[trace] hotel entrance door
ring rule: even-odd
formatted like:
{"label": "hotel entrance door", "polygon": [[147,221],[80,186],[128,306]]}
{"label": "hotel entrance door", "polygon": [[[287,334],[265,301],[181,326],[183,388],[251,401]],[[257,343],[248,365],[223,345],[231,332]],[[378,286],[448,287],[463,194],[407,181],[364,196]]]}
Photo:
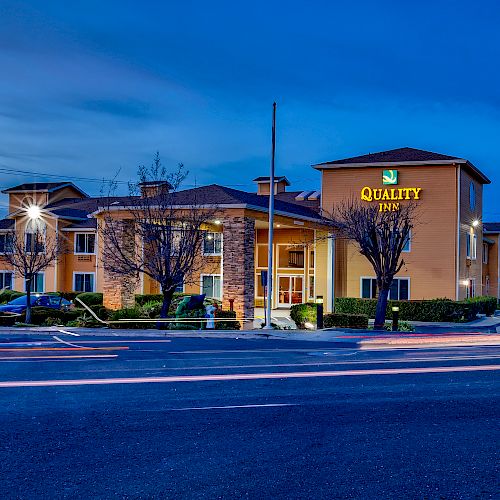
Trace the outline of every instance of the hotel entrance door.
{"label": "hotel entrance door", "polygon": [[303,302],[303,294],[304,280],[303,276],[278,276],[278,307],[288,307],[294,304],[298,304]]}

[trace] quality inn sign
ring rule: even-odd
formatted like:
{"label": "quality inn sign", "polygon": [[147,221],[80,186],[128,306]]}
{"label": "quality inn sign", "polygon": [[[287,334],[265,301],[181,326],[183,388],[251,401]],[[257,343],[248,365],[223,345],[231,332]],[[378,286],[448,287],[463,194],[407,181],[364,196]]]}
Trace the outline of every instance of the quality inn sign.
{"label": "quality inn sign", "polygon": [[[379,211],[383,212],[390,211],[395,211],[400,209],[400,201],[409,200],[419,200],[422,188],[418,187],[399,188],[374,188],[366,186],[361,189],[361,200],[368,202],[379,202]],[[383,185],[398,185],[398,170],[384,170],[382,175]]]}

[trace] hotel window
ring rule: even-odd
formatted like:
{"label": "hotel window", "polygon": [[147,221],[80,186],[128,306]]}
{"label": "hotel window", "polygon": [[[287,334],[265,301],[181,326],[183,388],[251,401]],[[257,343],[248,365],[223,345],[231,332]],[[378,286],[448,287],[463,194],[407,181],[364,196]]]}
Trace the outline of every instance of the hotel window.
{"label": "hotel window", "polygon": [[28,253],[43,254],[45,251],[45,244],[44,237],[43,233],[39,232],[32,233],[28,231],[25,235],[25,251]]}
{"label": "hotel window", "polygon": [[471,180],[470,185],[470,190],[469,194],[470,202],[470,209],[473,211],[475,209],[476,205],[476,191],[474,183]]}
{"label": "hotel window", "polygon": [[402,251],[403,252],[407,253],[411,251],[411,230],[408,235],[407,239],[403,248]]}
{"label": "hotel window", "polygon": [[[409,290],[410,282],[409,278],[394,278],[389,291],[389,300],[409,300]],[[376,279],[372,278],[362,278],[361,283],[361,298],[377,298],[377,286]]]}
{"label": "hotel window", "polygon": [[74,279],[73,290],[76,292],[95,292],[94,285],[95,280],[94,277],[94,273],[74,273]]}
{"label": "hotel window", "polygon": [[474,279],[470,279],[466,280],[468,281],[466,289],[466,298],[472,298],[476,296],[476,280]]}
{"label": "hotel window", "polygon": [[314,300],[315,298],[314,278],[314,276],[309,276],[309,280],[308,299],[310,300]]}
{"label": "hotel window", "polygon": [[185,284],[184,281],[184,274],[182,277],[182,281],[177,285],[174,291],[176,293],[184,293]]}
{"label": "hotel window", "polygon": [[0,289],[12,289],[13,277],[13,273],[9,271],[0,271]]}
{"label": "hotel window", "polygon": [[466,256],[468,259],[475,260],[477,257],[477,236],[474,234],[469,233],[467,234],[466,245]]}
{"label": "hotel window", "polygon": [[12,253],[12,245],[13,241],[12,238],[12,234],[0,234],[0,252],[1,254],[8,253]]}
{"label": "hotel window", "polygon": [[482,260],[483,264],[488,264],[489,250],[488,245],[487,243],[483,243],[483,251]]}
{"label": "hotel window", "polygon": [[[34,274],[33,279],[32,277],[30,291],[36,293],[40,293],[44,292],[44,273],[42,272],[43,273],[38,273]],[[25,291],[27,291],[27,280],[25,280]]]}
{"label": "hotel window", "polygon": [[222,233],[210,232],[205,232],[203,242],[203,255],[221,255],[222,249]]}
{"label": "hotel window", "polygon": [[201,289],[201,293],[206,295],[206,297],[211,298],[221,299],[221,279],[220,275],[202,275]]}
{"label": "hotel window", "polygon": [[75,254],[95,254],[95,234],[87,233],[75,233]]}

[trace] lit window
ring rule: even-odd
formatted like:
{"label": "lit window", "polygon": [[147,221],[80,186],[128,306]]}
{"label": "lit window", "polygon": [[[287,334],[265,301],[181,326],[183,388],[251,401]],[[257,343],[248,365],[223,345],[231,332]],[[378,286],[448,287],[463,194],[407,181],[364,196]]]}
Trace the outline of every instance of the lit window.
{"label": "lit window", "polygon": [[12,289],[13,277],[13,273],[9,271],[0,271],[0,289]]}
{"label": "lit window", "polygon": [[76,292],[94,292],[94,273],[74,273],[74,283],[73,290]]}
{"label": "lit window", "polygon": [[222,233],[210,232],[205,232],[203,242],[203,255],[220,255],[222,250]]}
{"label": "lit window", "polygon": [[474,233],[472,236],[471,234],[471,244],[472,242],[471,251],[471,258],[472,260],[476,260],[477,256],[477,237]]}
{"label": "lit window", "polygon": [[201,293],[206,295],[207,298],[212,298],[221,299],[221,280],[220,275],[202,275]]}
{"label": "lit window", "polygon": [[467,281],[466,294],[466,298],[472,298],[476,296],[476,280],[474,279],[468,279]]}
{"label": "lit window", "polygon": [[89,233],[75,233],[75,254],[95,254],[95,234]]}

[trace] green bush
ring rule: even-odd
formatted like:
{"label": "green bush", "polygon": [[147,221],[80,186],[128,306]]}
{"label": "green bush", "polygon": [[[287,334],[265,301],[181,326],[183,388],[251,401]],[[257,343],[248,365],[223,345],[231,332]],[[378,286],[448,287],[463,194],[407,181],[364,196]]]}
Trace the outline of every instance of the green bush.
{"label": "green bush", "polygon": [[142,310],[145,316],[149,317],[150,318],[159,318],[161,313],[162,305],[163,305],[162,301],[148,301],[142,305]]}
{"label": "green bush", "polygon": [[[32,308],[31,315],[31,323],[37,325],[47,325],[47,320],[50,318],[51,325],[55,324],[64,325],[68,322],[76,319],[81,314],[77,309],[67,311],[44,307],[37,306]],[[24,312],[17,320],[24,322],[26,316]]]}
{"label": "green bush", "polygon": [[[206,313],[205,309],[197,309],[187,310],[182,313],[176,315],[176,319],[190,319],[188,318],[199,319],[204,318]],[[191,321],[193,322],[185,321],[181,321],[177,323],[170,323],[173,327],[175,324],[175,329],[181,329],[182,325],[189,326],[195,328],[185,328],[188,329],[205,329],[205,321]]]}
{"label": "green bush", "polygon": [[163,302],[163,295],[161,294],[136,294],[135,297],[135,305],[138,306],[142,306],[148,302]]}
{"label": "green bush", "polygon": [[0,292],[0,304],[4,304],[24,295],[26,294],[12,290],[6,289]]}
{"label": "green bush", "polygon": [[313,303],[304,303],[302,304],[295,304],[291,306],[290,313],[290,317],[296,324],[298,329],[305,329],[305,323],[310,323],[316,326],[317,318],[317,305]]}
{"label": "green bush", "polygon": [[236,311],[223,310],[219,309],[215,311],[215,329],[220,330],[238,330],[242,327],[239,321],[225,321],[218,318],[236,318]]}
{"label": "green bush", "polygon": [[464,300],[463,302],[468,304],[472,304],[478,307],[478,314],[484,314],[488,316],[492,316],[495,312],[498,305],[498,301],[496,297],[486,296],[480,296]]}
{"label": "green bush", "polygon": [[324,314],[324,324],[325,328],[339,327],[348,328],[368,329],[368,316],[365,314],[358,314],[336,313],[332,313],[330,314]]}
{"label": "green bush", "polygon": [[[497,303],[495,298],[487,297],[478,297],[458,302],[448,299],[441,299],[406,301],[388,301],[386,315],[387,319],[392,317],[392,307],[395,306],[399,307],[399,319],[406,321],[449,322],[454,322],[471,321],[475,319],[478,313],[489,314],[493,314]],[[337,313],[358,314],[365,314],[370,318],[374,318],[376,309],[376,299],[342,298],[335,298],[335,310]]]}
{"label": "green bush", "polygon": [[144,319],[145,317],[143,310],[140,307],[136,306],[132,308],[126,308],[118,310],[112,311],[109,318],[110,321],[117,321],[110,326],[113,328],[125,328],[142,329],[153,328],[154,324],[146,322],[137,322],[121,321],[119,320],[140,319]]}
{"label": "green bush", "polygon": [[[84,303],[89,306],[96,305],[103,305],[103,294],[101,293],[89,292],[85,292],[78,294],[76,297]],[[78,304],[78,302],[75,303]]]}

